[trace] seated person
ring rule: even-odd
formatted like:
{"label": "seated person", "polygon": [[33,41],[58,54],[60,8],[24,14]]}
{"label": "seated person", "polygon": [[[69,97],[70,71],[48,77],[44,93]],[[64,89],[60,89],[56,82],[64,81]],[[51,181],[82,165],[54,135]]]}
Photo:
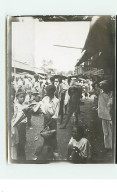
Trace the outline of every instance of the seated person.
{"label": "seated person", "polygon": [[75,161],[73,162],[81,163],[85,162],[91,158],[91,147],[89,142],[87,138],[85,138],[84,131],[84,127],[80,125],[77,126],[79,127],[75,126],[73,127],[72,136],[69,142],[68,147],[68,155],[67,153],[68,160]]}

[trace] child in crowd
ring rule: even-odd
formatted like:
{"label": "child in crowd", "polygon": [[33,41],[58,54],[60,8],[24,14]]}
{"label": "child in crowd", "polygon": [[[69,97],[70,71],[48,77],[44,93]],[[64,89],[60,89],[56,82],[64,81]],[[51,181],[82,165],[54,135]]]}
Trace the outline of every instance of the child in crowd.
{"label": "child in crowd", "polygon": [[91,147],[89,142],[86,137],[85,139],[84,127],[81,125],[77,125],[79,126],[74,126],[72,132],[72,136],[68,145],[68,155],[67,153],[68,160],[75,161],[73,162],[80,163],[86,163],[91,157]]}
{"label": "child in crowd", "polygon": [[[26,92],[25,100],[25,104],[28,105],[31,103],[31,93],[29,89],[27,89]],[[31,118],[31,112],[28,112],[27,117],[27,122],[28,128],[32,129]]]}
{"label": "child in crowd", "polygon": [[33,112],[35,113],[39,112],[40,102],[41,102],[41,98],[39,94],[36,90],[33,90],[32,93],[32,103],[33,103],[37,104],[33,107]]}
{"label": "child in crowd", "polygon": [[24,160],[26,159],[25,152],[26,135],[26,127],[27,123],[26,110],[27,112],[30,108],[26,105],[24,104],[25,98],[25,91],[24,91],[21,89],[19,89],[16,94],[16,101],[14,105],[14,115],[12,120],[11,137],[11,158],[14,160]]}
{"label": "child in crowd", "polygon": [[[40,107],[42,114],[43,112],[44,118],[44,129],[49,128],[49,130],[55,130],[55,131],[52,135],[47,138],[44,138],[44,142],[43,145],[44,151],[43,150],[44,154],[45,148],[47,149],[48,148],[50,152],[50,147],[51,149],[52,155],[54,159],[58,159],[59,157],[57,145],[57,121],[59,110],[59,101],[55,96],[54,94],[56,90],[56,87],[53,85],[48,85],[46,88],[47,97],[46,95],[38,104],[36,108],[37,109],[39,109]],[[51,159],[49,158],[51,157],[47,157],[46,160],[48,160],[47,158]]]}

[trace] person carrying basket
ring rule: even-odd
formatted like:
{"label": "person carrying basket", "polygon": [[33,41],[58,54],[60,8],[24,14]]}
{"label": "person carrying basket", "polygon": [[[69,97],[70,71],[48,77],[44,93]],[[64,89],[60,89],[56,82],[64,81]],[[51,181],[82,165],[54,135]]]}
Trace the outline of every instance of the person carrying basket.
{"label": "person carrying basket", "polygon": [[44,146],[46,146],[51,147],[53,151],[53,155],[54,159],[58,159],[59,155],[58,156],[57,143],[57,119],[58,117],[60,104],[59,101],[54,94],[56,90],[56,87],[53,85],[48,85],[46,88],[46,94],[47,94],[42,100],[41,106],[41,110],[44,116],[44,130],[40,132],[41,135],[44,139]]}

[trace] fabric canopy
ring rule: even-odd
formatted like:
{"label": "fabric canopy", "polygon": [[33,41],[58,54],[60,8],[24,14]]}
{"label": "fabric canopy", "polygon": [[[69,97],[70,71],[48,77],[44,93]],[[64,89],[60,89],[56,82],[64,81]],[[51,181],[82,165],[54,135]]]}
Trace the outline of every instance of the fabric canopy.
{"label": "fabric canopy", "polygon": [[78,66],[83,63],[83,62],[88,61],[88,58],[89,60],[92,55],[92,53],[90,53],[86,50],[85,49],[82,53],[80,58],[76,65],[77,66]]}
{"label": "fabric canopy", "polygon": [[108,53],[112,51],[114,43],[113,40],[114,30],[112,24],[111,16],[102,16],[98,17],[94,16],[92,19],[90,28],[89,33],[86,40],[83,50],[87,50],[90,53],[94,53],[94,54],[98,52],[104,52],[106,51]]}
{"label": "fabric canopy", "polygon": [[94,65],[94,67],[98,67],[99,64],[100,68],[105,68],[110,66],[110,68],[112,68],[114,67],[115,51],[115,22],[111,20],[111,16],[94,16],[92,19],[90,29],[84,46],[82,54],[79,60],[76,65],[77,66],[78,66],[82,63],[85,62],[93,56],[100,53],[101,51],[101,55],[97,56],[92,62],[92,65]]}

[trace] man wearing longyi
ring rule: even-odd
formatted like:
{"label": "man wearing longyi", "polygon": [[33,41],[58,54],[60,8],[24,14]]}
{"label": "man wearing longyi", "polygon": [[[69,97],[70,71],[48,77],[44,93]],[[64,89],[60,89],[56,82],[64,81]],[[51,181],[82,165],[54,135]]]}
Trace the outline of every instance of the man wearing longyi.
{"label": "man wearing longyi", "polygon": [[[45,96],[42,100],[41,108],[42,112],[44,115],[44,129],[47,126],[49,126],[50,130],[57,130],[57,121],[59,110],[59,101],[54,94],[56,90],[56,87],[53,85],[48,85],[46,88],[47,96]],[[57,156],[58,158],[57,145],[57,139],[56,134],[58,133],[54,132],[52,136],[46,139],[44,139],[44,147],[45,145],[47,146],[51,146],[53,150],[53,155],[55,158],[55,160]]]}

